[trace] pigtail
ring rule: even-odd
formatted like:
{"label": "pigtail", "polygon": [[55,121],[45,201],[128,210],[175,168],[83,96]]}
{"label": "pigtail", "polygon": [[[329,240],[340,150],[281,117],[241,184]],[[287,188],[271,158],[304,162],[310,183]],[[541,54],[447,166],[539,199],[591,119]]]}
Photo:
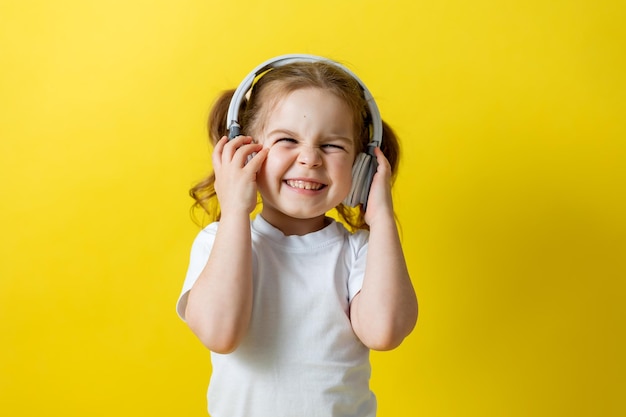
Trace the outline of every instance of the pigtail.
{"label": "pigtail", "polygon": [[235,90],[231,89],[223,92],[216,100],[210,111],[207,123],[208,132],[211,145],[215,145],[223,136],[228,134],[227,129],[227,118],[228,108],[234,94]]}
{"label": "pigtail", "polygon": [[381,149],[390,164],[392,173],[391,178],[393,184],[396,178],[400,159],[400,147],[398,138],[391,126],[383,120],[382,123],[383,131],[382,138]]}
{"label": "pigtail", "polygon": [[[189,190],[189,195],[194,199],[194,203],[191,208],[191,215],[195,222],[200,225],[206,223],[199,220],[197,215],[198,211],[203,215],[203,218],[208,215],[208,222],[219,221],[221,213],[214,186],[215,180],[215,175],[212,170],[208,176],[201,180]],[[211,148],[225,135],[227,135],[227,115],[230,102],[234,94],[235,90],[226,90],[217,98],[210,111],[207,123],[207,127]]]}

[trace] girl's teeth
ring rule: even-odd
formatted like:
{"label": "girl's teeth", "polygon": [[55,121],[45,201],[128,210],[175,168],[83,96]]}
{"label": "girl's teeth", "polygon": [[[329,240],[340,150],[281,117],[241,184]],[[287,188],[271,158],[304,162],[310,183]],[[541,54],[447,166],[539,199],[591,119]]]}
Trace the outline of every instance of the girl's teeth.
{"label": "girl's teeth", "polygon": [[307,182],[299,180],[288,180],[287,183],[290,187],[308,190],[316,190],[320,188],[321,186],[320,184],[316,183]]}

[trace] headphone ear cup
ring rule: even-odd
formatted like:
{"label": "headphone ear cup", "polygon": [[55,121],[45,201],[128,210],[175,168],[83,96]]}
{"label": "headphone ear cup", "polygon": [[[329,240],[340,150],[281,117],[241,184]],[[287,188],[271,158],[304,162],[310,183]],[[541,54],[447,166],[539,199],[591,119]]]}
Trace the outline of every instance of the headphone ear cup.
{"label": "headphone ear cup", "polygon": [[368,176],[371,170],[370,168],[371,156],[365,153],[360,153],[357,157],[352,168],[352,183],[350,192],[344,200],[343,203],[348,206],[355,207],[361,203],[366,204],[369,185]]}

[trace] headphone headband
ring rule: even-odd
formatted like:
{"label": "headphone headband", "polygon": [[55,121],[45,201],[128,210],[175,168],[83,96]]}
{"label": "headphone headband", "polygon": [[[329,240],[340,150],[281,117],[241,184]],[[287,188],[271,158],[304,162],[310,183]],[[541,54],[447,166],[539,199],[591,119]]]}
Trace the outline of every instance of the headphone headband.
{"label": "headphone headband", "polygon": [[334,61],[319,56],[304,54],[288,54],[272,58],[262,63],[252,70],[244,79],[236,89],[229,106],[227,116],[227,127],[229,131],[229,139],[232,139],[240,134],[240,126],[238,122],[238,112],[245,96],[250,89],[256,77],[266,71],[270,69],[297,62],[322,62],[333,65],[344,71],[358,82],[364,93],[364,96],[368,106],[372,121],[372,135],[370,140],[368,153],[373,153],[373,147],[380,147],[382,140],[382,121],[378,107],[372,95],[366,86],[359,78],[356,74],[344,66]]}

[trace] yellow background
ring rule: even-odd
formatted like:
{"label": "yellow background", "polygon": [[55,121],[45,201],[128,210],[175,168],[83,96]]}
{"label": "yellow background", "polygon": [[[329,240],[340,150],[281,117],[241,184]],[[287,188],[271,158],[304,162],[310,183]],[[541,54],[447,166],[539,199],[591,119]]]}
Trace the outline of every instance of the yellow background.
{"label": "yellow background", "polygon": [[252,67],[274,55],[295,52],[321,54],[342,61],[361,76],[376,97],[383,116],[401,136],[404,156],[395,194],[408,263],[420,299],[421,315],[416,331],[396,351],[373,354],[373,386],[378,395],[380,416],[621,416],[626,414],[625,307],[626,283],[626,111],[626,6],[620,1],[522,0],[500,1],[253,1],[149,0],[80,1],[6,0],[0,1],[0,249],[0,414],[8,416],[205,416],[205,394],[210,368],[208,354],[175,314],[174,305],[183,280],[191,242],[198,230],[189,218],[187,188],[207,171],[209,158],[204,125],[209,106],[218,91],[235,86]]}

